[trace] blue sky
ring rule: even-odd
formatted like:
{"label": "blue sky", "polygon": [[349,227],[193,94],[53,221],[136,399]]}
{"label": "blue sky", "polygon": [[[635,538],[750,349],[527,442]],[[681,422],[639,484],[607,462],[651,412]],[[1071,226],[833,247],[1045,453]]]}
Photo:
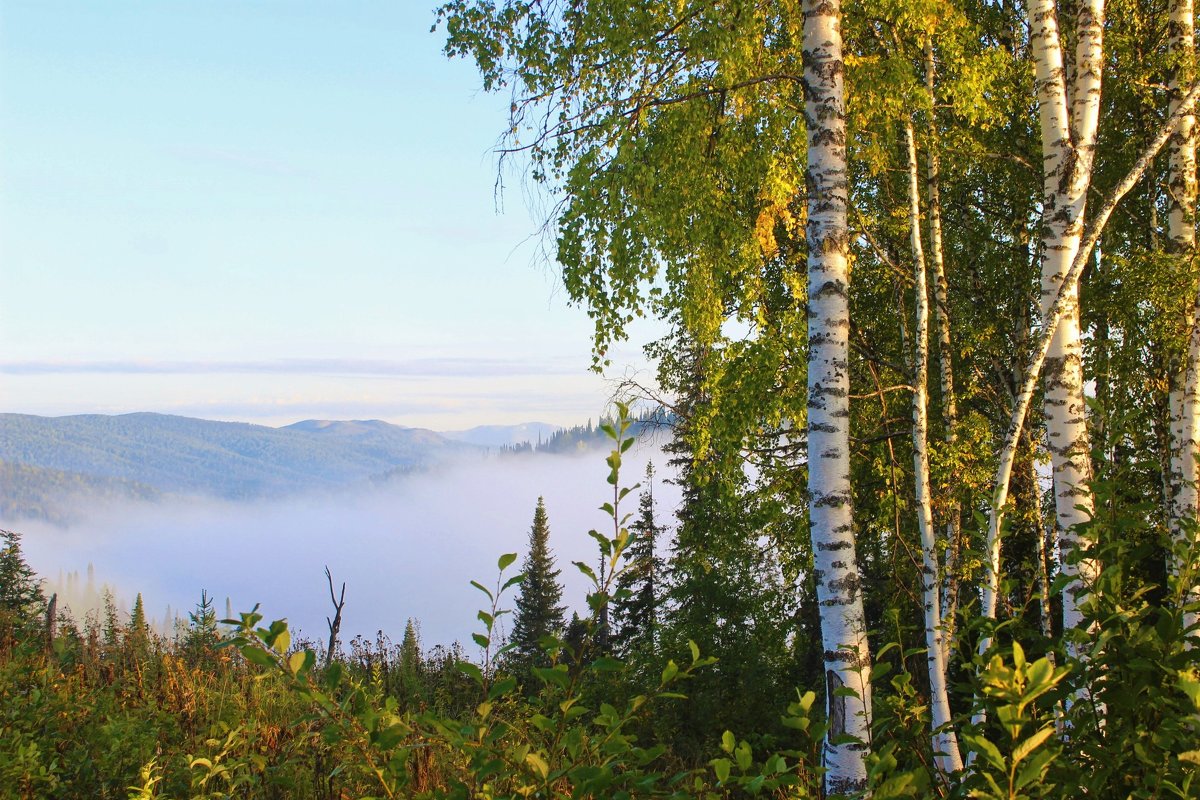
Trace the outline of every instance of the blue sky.
{"label": "blue sky", "polygon": [[[442,429],[537,419],[566,425],[599,415],[612,384],[588,372],[591,324],[582,309],[568,307],[553,265],[539,256],[538,216],[528,211],[520,175],[509,176],[501,215],[496,210],[494,143],[505,122],[507,98],[482,94],[472,65],[444,58],[431,7],[411,0],[384,2],[73,2],[4,0],[0,7],[0,410],[42,414],[153,411],[276,424],[307,418],[373,418]],[[636,340],[615,355],[617,378],[633,368],[645,380]]]}

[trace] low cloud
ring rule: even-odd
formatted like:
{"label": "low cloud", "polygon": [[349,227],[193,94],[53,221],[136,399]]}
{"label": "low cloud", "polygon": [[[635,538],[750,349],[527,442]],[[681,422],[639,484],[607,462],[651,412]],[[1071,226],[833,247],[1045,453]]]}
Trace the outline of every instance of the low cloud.
{"label": "low cloud", "polygon": [[396,360],[327,358],[309,358],[239,361],[215,360],[37,360],[0,362],[0,373],[14,375],[77,374],[264,374],[388,377],[459,377],[463,378],[579,374],[582,369],[576,358],[530,360],[450,357],[444,358],[434,357]]}
{"label": "low cloud", "polygon": [[[222,614],[227,596],[235,612],[260,603],[268,619],[286,616],[301,632],[318,641],[326,635],[325,619],[331,610],[322,569],[328,564],[336,582],[347,582],[343,638],[383,630],[398,639],[409,616],[421,621],[425,645],[467,641],[476,628],[475,613],[487,599],[467,582],[495,583],[497,556],[508,551],[523,555],[537,497],[544,496],[550,520],[551,540],[570,607],[584,610],[587,583],[570,561],[597,564],[598,554],[588,529],[611,530],[611,522],[597,507],[611,496],[602,451],[580,455],[490,459],[405,479],[374,491],[256,504],[180,502],[109,509],[66,531],[46,525],[20,524],[29,561],[44,576],[86,571],[93,564],[97,580],[116,586],[124,599],[142,593],[151,617],[161,617],[167,606],[184,615],[207,589]],[[646,460],[661,468],[654,488],[660,523],[668,521],[678,504],[678,489],[664,481],[666,460],[657,448],[641,444],[626,456],[623,484],[641,479]],[[636,511],[636,492],[627,499],[628,511]]]}

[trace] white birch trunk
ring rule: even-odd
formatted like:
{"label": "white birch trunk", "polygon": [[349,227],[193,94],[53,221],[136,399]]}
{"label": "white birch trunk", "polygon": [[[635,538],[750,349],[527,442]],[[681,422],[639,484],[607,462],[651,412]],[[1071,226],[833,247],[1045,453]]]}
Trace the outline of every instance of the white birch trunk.
{"label": "white birch trunk", "polygon": [[[850,484],[848,336],[849,332],[848,191],[840,0],[804,0],[803,50],[807,144],[808,221],[806,234],[808,250],[808,447],[810,527],[824,655],[829,726],[824,748],[826,794],[856,792],[866,787],[870,728],[870,660],[854,539]],[[840,742],[847,734],[856,742]]]}
{"label": "white birch trunk", "polygon": [[940,602],[939,560],[933,520],[929,472],[928,441],[929,300],[920,222],[918,161],[912,122],[908,121],[905,126],[908,160],[910,237],[913,254],[916,321],[913,351],[913,393],[912,398],[915,493],[922,553],[922,591],[928,672],[930,684],[931,723],[936,767],[943,776],[962,770],[962,761],[955,732],[952,727],[947,687]]}
{"label": "white birch trunk", "polygon": [[[982,589],[982,616],[994,620],[999,576],[1000,531],[1010,486],[1011,475],[1017,447],[1032,400],[1036,382],[1045,364],[1052,340],[1072,306],[1072,298],[1077,296],[1077,286],[1085,262],[1094,248],[1110,217],[1120,201],[1142,177],[1154,158],[1200,98],[1200,80],[1193,83],[1161,130],[1118,184],[1112,188],[1101,204],[1057,295],[1043,321],[1044,328],[1037,340],[1029,366],[1022,377],[998,463],[987,535],[984,585]],[[982,637],[978,651],[983,654],[990,646],[990,638]],[[972,720],[978,724],[984,719],[983,714],[977,711]],[[1200,325],[1192,331],[1200,338]],[[1200,353],[1200,340],[1196,350]]]}
{"label": "white birch trunk", "polygon": [[[1186,531],[1181,524],[1183,520],[1197,520],[1197,448],[1200,444],[1200,300],[1193,285],[1191,294],[1195,299],[1186,323],[1190,331],[1182,368],[1173,376],[1171,398],[1171,450],[1169,488],[1169,511],[1172,529],[1177,545],[1181,545]],[[1170,251],[1189,273],[1194,267],[1197,183],[1195,122],[1194,115],[1186,114],[1169,142],[1168,210],[1168,238]],[[1169,84],[1169,111],[1173,114],[1178,110],[1185,90],[1193,79],[1195,53],[1193,0],[1172,0],[1169,9],[1169,52],[1176,60]],[[1195,612],[1187,612],[1183,621],[1186,629],[1200,622]],[[1200,598],[1200,586],[1192,586],[1185,596],[1194,601]],[[1171,566],[1177,574],[1182,564],[1177,563]]]}
{"label": "white birch trunk", "polygon": [[1064,79],[1063,56],[1053,0],[1028,0],[1031,27],[1044,166],[1043,211],[1043,245],[1040,313],[1044,325],[1059,294],[1064,295],[1064,315],[1051,341],[1044,369],[1047,440],[1051,456],[1056,518],[1063,573],[1069,577],[1063,597],[1064,630],[1081,625],[1080,597],[1098,573],[1097,563],[1071,558],[1079,543],[1075,528],[1091,519],[1095,505],[1089,484],[1091,477],[1090,444],[1086,424],[1077,284],[1063,284],[1080,248],[1086,202],[1094,158],[1100,99],[1103,0],[1086,0],[1079,5],[1078,36],[1070,106]]}
{"label": "white birch trunk", "polygon": [[[958,414],[954,384],[948,290],[944,261],[940,196],[940,171],[935,110],[935,66],[932,39],[928,39],[925,50],[925,82],[931,110],[927,161],[928,216],[930,235],[930,259],[933,270],[934,316],[938,334],[938,357],[943,423],[943,440],[949,452],[953,453],[956,447]],[[952,486],[948,497],[945,524],[946,552],[941,590],[942,636],[942,662],[947,665],[955,636],[958,589],[958,566],[961,537],[961,504],[956,488]]]}

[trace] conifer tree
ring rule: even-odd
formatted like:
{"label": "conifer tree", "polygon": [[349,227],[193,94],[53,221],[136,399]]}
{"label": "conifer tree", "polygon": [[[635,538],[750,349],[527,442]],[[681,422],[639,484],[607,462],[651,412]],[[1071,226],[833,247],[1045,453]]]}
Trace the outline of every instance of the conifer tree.
{"label": "conifer tree", "polygon": [[0,531],[0,610],[20,615],[35,614],[44,601],[39,582],[34,572],[25,561],[21,550],[19,533],[8,531]]}
{"label": "conifer tree", "polygon": [[37,576],[25,561],[20,546],[20,534],[8,531],[0,531],[0,641],[16,635],[18,631],[26,630],[35,623],[46,604]]}
{"label": "conifer tree", "polygon": [[415,703],[420,700],[423,692],[423,661],[419,636],[419,625],[411,616],[407,620],[399,654],[399,670],[402,698],[410,703]]}
{"label": "conifer tree", "polygon": [[145,613],[142,595],[138,592],[132,611],[125,639],[125,645],[130,655],[136,658],[144,657],[148,652],[150,640],[150,630]]}
{"label": "conifer tree", "polygon": [[555,562],[548,545],[549,527],[543,498],[539,496],[529,536],[529,550],[523,563],[521,592],[516,601],[515,616],[512,638],[512,658],[519,670],[545,662],[545,654],[538,642],[545,636],[561,632],[564,627],[564,607],[561,603],[562,588],[558,581],[560,570],[555,569]]}
{"label": "conifer tree", "polygon": [[184,648],[194,655],[210,650],[217,645],[220,638],[217,625],[217,618],[212,597],[208,595],[206,590],[202,590],[202,594],[194,612],[189,613],[189,624],[184,641]]}
{"label": "conifer tree", "polygon": [[645,489],[640,493],[638,517],[632,527],[634,537],[625,554],[627,567],[617,578],[617,593],[612,606],[616,629],[614,645],[617,651],[627,655],[634,650],[653,643],[660,587],[661,561],[656,555],[656,542],[659,530],[655,518],[653,490],[654,467],[648,462],[643,485]]}

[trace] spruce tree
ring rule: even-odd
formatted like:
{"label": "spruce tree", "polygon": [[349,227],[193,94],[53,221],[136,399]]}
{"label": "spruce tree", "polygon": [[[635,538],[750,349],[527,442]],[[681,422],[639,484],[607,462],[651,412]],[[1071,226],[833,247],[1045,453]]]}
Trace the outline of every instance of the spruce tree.
{"label": "spruce tree", "polygon": [[562,633],[565,607],[561,605],[562,589],[557,579],[560,574],[548,546],[549,526],[543,498],[539,496],[529,536],[529,550],[523,563],[521,592],[516,601],[514,625],[512,635],[512,660],[517,670],[524,671],[530,667],[547,663],[548,659],[539,642],[546,635]]}
{"label": "spruce tree", "polygon": [[8,531],[0,531],[0,643],[20,637],[40,623],[40,617],[45,606],[45,601],[38,578],[25,561],[20,546],[20,534]]}
{"label": "spruce tree", "polygon": [[220,639],[213,599],[208,595],[206,590],[202,590],[202,594],[195,611],[189,613],[189,624],[184,636],[183,645],[186,652],[193,657],[209,652],[218,644]]}
{"label": "spruce tree", "polygon": [[31,616],[39,613],[44,600],[39,581],[34,572],[25,561],[21,550],[19,533],[8,531],[0,531],[0,609],[18,616]]}
{"label": "spruce tree", "polygon": [[132,609],[130,620],[127,627],[124,642],[128,657],[137,660],[142,660],[149,654],[151,641],[150,628],[145,612],[143,599],[141,593],[138,593]]}
{"label": "spruce tree", "polygon": [[655,519],[653,489],[654,467],[648,462],[643,485],[645,489],[640,493],[638,517],[632,527],[633,538],[625,554],[626,569],[617,578],[617,590],[613,605],[613,614],[616,628],[613,645],[620,654],[627,655],[640,648],[653,644],[659,594],[659,578],[662,566],[655,549],[659,530]]}
{"label": "spruce tree", "polygon": [[419,625],[411,616],[407,621],[399,652],[400,699],[411,707],[421,701],[424,693],[424,666],[419,635]]}

